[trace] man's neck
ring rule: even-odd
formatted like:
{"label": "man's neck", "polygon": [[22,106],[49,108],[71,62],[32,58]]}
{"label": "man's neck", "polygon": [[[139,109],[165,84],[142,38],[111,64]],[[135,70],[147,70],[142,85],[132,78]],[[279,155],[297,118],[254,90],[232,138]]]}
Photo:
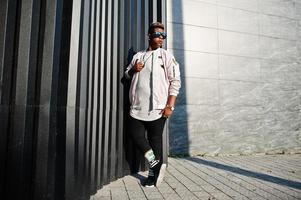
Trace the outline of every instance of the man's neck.
{"label": "man's neck", "polygon": [[149,46],[147,49],[147,51],[152,51],[158,49],[158,48],[153,47]]}

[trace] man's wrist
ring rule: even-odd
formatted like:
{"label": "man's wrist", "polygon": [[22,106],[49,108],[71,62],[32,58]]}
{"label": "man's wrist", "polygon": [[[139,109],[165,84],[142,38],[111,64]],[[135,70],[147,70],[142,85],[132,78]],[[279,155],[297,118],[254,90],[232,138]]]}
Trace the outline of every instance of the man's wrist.
{"label": "man's wrist", "polygon": [[171,111],[175,111],[173,110],[175,109],[173,105],[171,105],[167,104],[166,107],[167,109],[168,107]]}

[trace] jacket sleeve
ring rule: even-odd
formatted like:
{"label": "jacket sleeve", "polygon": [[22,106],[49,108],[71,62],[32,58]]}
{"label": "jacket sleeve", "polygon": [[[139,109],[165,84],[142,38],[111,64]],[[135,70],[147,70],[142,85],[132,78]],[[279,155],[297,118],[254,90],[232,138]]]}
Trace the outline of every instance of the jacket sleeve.
{"label": "jacket sleeve", "polygon": [[127,79],[131,79],[132,78],[129,74],[130,69],[133,67],[137,58],[137,54],[135,54],[132,59],[130,63],[126,69],[124,74],[126,78]]}
{"label": "jacket sleeve", "polygon": [[170,55],[166,57],[168,57],[167,62],[167,73],[170,84],[169,89],[169,95],[177,96],[179,92],[181,86],[180,71],[178,62],[175,60],[174,56],[170,54]]}

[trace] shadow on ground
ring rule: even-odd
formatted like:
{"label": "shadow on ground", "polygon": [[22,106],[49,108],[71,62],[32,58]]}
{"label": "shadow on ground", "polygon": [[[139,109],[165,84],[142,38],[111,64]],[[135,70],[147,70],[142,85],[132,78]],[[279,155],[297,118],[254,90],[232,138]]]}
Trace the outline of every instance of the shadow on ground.
{"label": "shadow on ground", "polygon": [[235,167],[218,163],[217,162],[209,161],[198,158],[187,157],[189,158],[184,158],[185,160],[192,161],[196,163],[208,166],[227,171],[241,175],[258,179],[265,181],[266,181],[280,185],[289,187],[301,190],[301,182],[294,181],[281,178],[269,175],[263,173],[255,172],[237,167]]}

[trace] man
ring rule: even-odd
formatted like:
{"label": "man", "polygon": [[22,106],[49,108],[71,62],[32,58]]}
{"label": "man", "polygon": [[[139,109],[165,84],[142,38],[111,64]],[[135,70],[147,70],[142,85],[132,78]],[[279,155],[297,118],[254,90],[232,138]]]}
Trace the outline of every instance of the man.
{"label": "man", "polygon": [[[125,77],[132,80],[129,94],[131,107],[128,128],[129,126],[129,133],[138,147],[142,152],[150,165],[148,177],[144,185],[147,187],[159,186],[163,179],[166,166],[162,161],[162,135],[166,119],[172,115],[177,95],[178,95],[181,84],[179,67],[172,54],[161,48],[166,37],[166,33],[164,33],[164,24],[157,22],[155,22],[150,25],[148,32],[149,43],[148,48],[135,54],[131,62],[125,72]],[[145,131],[147,131],[147,140],[145,137]]]}

